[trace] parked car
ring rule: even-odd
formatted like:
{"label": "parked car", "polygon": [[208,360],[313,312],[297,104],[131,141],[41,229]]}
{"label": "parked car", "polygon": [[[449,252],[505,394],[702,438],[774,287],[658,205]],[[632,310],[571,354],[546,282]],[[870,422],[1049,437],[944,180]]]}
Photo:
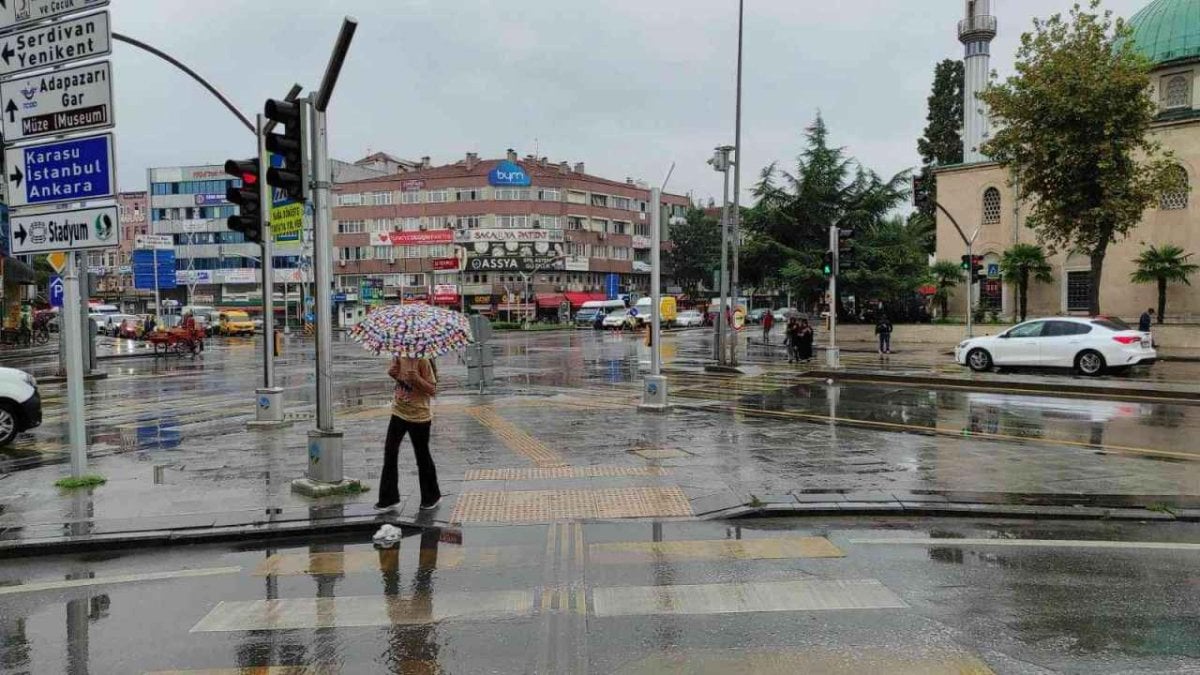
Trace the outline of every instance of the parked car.
{"label": "parked car", "polygon": [[134,316],[132,319],[125,321],[122,328],[122,324],[118,324],[117,337],[125,339],[139,339],[142,335],[144,324],[140,317]]}
{"label": "parked car", "polygon": [[752,324],[759,324],[763,321],[763,317],[772,311],[768,308],[757,308],[750,311],[747,316],[747,323]]}
{"label": "parked car", "polygon": [[223,336],[253,336],[255,332],[255,325],[251,320],[248,314],[242,311],[228,311],[219,313],[219,322],[216,328],[216,332]]}
{"label": "parked car", "polygon": [[[662,326],[671,326],[677,318],[677,302],[675,298],[669,295],[665,295],[660,298],[660,321]],[[634,306],[637,312],[636,320],[639,325],[648,325],[653,319],[653,304],[651,296],[646,296],[639,299]]]}
{"label": "parked car", "polygon": [[32,375],[20,370],[9,368],[0,368],[0,447],[10,444],[17,434],[39,426],[42,421],[41,401],[36,380]]}
{"label": "parked car", "polygon": [[698,311],[699,310],[686,310],[677,314],[675,325],[682,328],[687,327],[698,327],[704,325],[704,316]]}
{"label": "parked car", "polygon": [[773,311],[774,320],[776,324],[785,324],[791,317],[795,316],[803,318],[807,318],[807,316],[800,313],[794,308],[780,308]]}
{"label": "parked car", "polygon": [[602,325],[603,329],[635,329],[637,324],[636,318],[631,315],[629,309],[615,309],[607,314],[603,320]]}
{"label": "parked car", "polygon": [[997,335],[967,339],[955,348],[955,361],[978,372],[1000,367],[1072,368],[1085,375],[1098,376],[1110,370],[1124,370],[1132,366],[1155,363],[1157,357],[1150,336],[1107,319],[1059,317],[1027,321]]}
{"label": "parked car", "polygon": [[604,316],[610,311],[616,309],[625,309],[625,303],[620,300],[605,300],[603,301],[590,301],[584,302],[579,311],[575,316],[575,323],[576,327],[591,327],[595,328],[598,321],[602,321]]}

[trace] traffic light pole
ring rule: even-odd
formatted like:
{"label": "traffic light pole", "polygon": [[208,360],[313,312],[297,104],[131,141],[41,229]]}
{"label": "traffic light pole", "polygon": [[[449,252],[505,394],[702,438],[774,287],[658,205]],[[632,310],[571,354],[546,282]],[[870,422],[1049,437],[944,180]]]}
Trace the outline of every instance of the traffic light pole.
{"label": "traffic light pole", "polygon": [[934,199],[933,205],[944,214],[950,221],[966,246],[969,263],[966,295],[967,321],[967,338],[974,337],[973,331],[974,327],[973,314],[973,295],[975,279],[973,247],[973,243],[982,228],[977,228],[971,237],[967,237],[957,221],[950,212]]}
{"label": "traffic light pole", "polygon": [[271,165],[266,147],[267,119],[260,113],[256,119],[258,146],[257,151],[260,187],[259,194],[259,205],[262,258],[260,267],[262,271],[263,355],[263,388],[256,390],[256,422],[260,424],[278,425],[284,422],[283,390],[275,387],[274,336],[274,313],[273,290],[274,285],[273,262],[273,241],[269,220],[273,198],[270,186],[266,184],[266,170]]}
{"label": "traffic light pole", "polygon": [[839,227],[835,224],[830,226],[829,235],[829,249],[832,255],[833,261],[829,282],[829,312],[830,326],[829,345],[826,351],[826,365],[830,368],[840,368],[840,351],[837,345],[836,337],[837,319],[837,285],[839,250]]}

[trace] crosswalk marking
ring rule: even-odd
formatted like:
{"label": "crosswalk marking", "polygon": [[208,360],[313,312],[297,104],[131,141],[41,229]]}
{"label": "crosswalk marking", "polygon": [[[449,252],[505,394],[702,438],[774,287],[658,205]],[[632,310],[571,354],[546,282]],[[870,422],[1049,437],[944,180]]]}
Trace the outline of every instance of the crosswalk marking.
{"label": "crosswalk marking", "polygon": [[194,633],[356,627],[423,624],[454,619],[481,619],[530,615],[533,608],[533,592],[526,590],[513,591],[437,592],[431,596],[419,595],[408,597],[386,596],[357,596],[221,602],[190,630]]}
{"label": "crosswalk marking", "polygon": [[190,578],[240,573],[242,567],[220,567],[211,568],[109,576],[84,579],[50,581],[29,583],[13,586],[0,587],[0,596],[43,591],[116,584],[149,582],[150,581]]}
{"label": "crosswalk marking", "polygon": [[916,538],[873,538],[847,540],[853,544],[894,545],[904,545],[950,547],[986,546],[1009,547],[1048,547],[1071,548],[1096,548],[1141,550],[1150,549],[1200,552],[1200,544],[1176,542],[1149,542],[1094,540],[1048,540],[1026,539]]}
{"label": "crosswalk marking", "polygon": [[628,664],[616,671],[616,675],[657,675],[661,673],[686,673],[698,675],[793,675],[801,673],[827,675],[860,675],[868,673],[886,673],[890,675],[995,675],[993,671],[975,655],[949,650],[929,650],[915,655],[900,653],[894,649],[873,648],[856,645],[847,649],[821,648],[770,650],[683,650],[651,655]]}
{"label": "crosswalk marking", "polygon": [[824,537],[791,537],[785,538],[738,540],[707,540],[652,542],[625,542],[592,544],[589,548],[589,560],[594,564],[610,564],[651,563],[664,560],[734,560],[844,557],[844,553]]}
{"label": "crosswalk marking", "polygon": [[[377,551],[371,550],[360,551],[276,554],[259,563],[254,572],[254,576],[285,576],[342,574],[385,569],[386,563],[381,562]],[[538,564],[541,560],[536,548],[525,546],[500,546],[496,547],[472,547],[468,548],[448,547],[438,552],[437,566],[439,570],[447,570],[478,567],[514,567]]]}
{"label": "crosswalk marking", "polygon": [[645,615],[686,615],[792,611],[901,609],[909,606],[880,582],[873,579],[839,580],[823,580],[808,579],[788,582],[744,582],[692,585],[593,588],[594,613],[598,617]]}

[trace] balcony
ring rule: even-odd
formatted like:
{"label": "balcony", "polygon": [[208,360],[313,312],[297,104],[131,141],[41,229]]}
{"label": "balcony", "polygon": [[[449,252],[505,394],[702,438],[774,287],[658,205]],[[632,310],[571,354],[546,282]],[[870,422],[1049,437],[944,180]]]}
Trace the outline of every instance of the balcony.
{"label": "balcony", "polygon": [[958,25],[958,33],[960,41],[965,42],[976,40],[989,40],[997,35],[997,18],[992,15],[976,15],[960,21]]}

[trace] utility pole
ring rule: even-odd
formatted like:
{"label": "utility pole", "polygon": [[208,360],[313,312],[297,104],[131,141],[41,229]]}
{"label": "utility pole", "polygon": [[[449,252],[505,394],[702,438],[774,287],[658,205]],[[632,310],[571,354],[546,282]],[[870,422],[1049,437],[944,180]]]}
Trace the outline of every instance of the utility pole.
{"label": "utility pole", "polygon": [[651,212],[651,306],[650,347],[651,369],[650,374],[644,381],[643,401],[639,409],[651,411],[665,411],[667,407],[667,379],[661,375],[661,257],[662,225],[662,193],[660,188],[656,187],[651,190],[650,208]]}
{"label": "utility pole", "polygon": [[[281,401],[272,401],[275,396],[274,331],[273,276],[273,238],[269,225],[269,220],[272,203],[272,193],[268,185],[263,184],[259,190],[262,242],[262,261],[260,266],[262,271],[262,289],[264,381],[263,388],[259,398],[260,411],[265,401],[271,420],[281,422],[283,418]],[[266,146],[266,118],[260,113],[256,118],[257,146],[257,155],[260,168],[259,181],[265,181],[270,161]]]}
{"label": "utility pole", "polygon": [[[740,185],[742,110],[743,33],[744,15],[744,0],[739,0],[738,15],[738,40],[737,44],[736,93],[734,160],[733,213],[732,222],[732,265],[731,316],[737,312],[739,293],[740,220]],[[731,331],[729,365],[736,368],[738,338],[737,333]]]}
{"label": "utility pole", "polygon": [[68,401],[67,418],[68,434],[71,450],[71,476],[80,479],[87,471],[87,438],[85,425],[83,365],[83,347],[81,335],[90,328],[83,323],[81,313],[73,310],[81,306],[79,253],[67,252],[67,265],[64,277],[64,298],[62,316],[64,341],[66,353],[66,372]]}
{"label": "utility pole", "polygon": [[726,365],[726,352],[724,348],[726,328],[726,309],[729,295],[728,274],[729,225],[729,180],[730,154],[733,150],[733,146],[720,146],[715,149],[714,155],[708,162],[715,170],[723,174],[723,196],[721,218],[721,239],[720,278],[717,284],[719,299],[714,324],[714,360],[719,365]]}

